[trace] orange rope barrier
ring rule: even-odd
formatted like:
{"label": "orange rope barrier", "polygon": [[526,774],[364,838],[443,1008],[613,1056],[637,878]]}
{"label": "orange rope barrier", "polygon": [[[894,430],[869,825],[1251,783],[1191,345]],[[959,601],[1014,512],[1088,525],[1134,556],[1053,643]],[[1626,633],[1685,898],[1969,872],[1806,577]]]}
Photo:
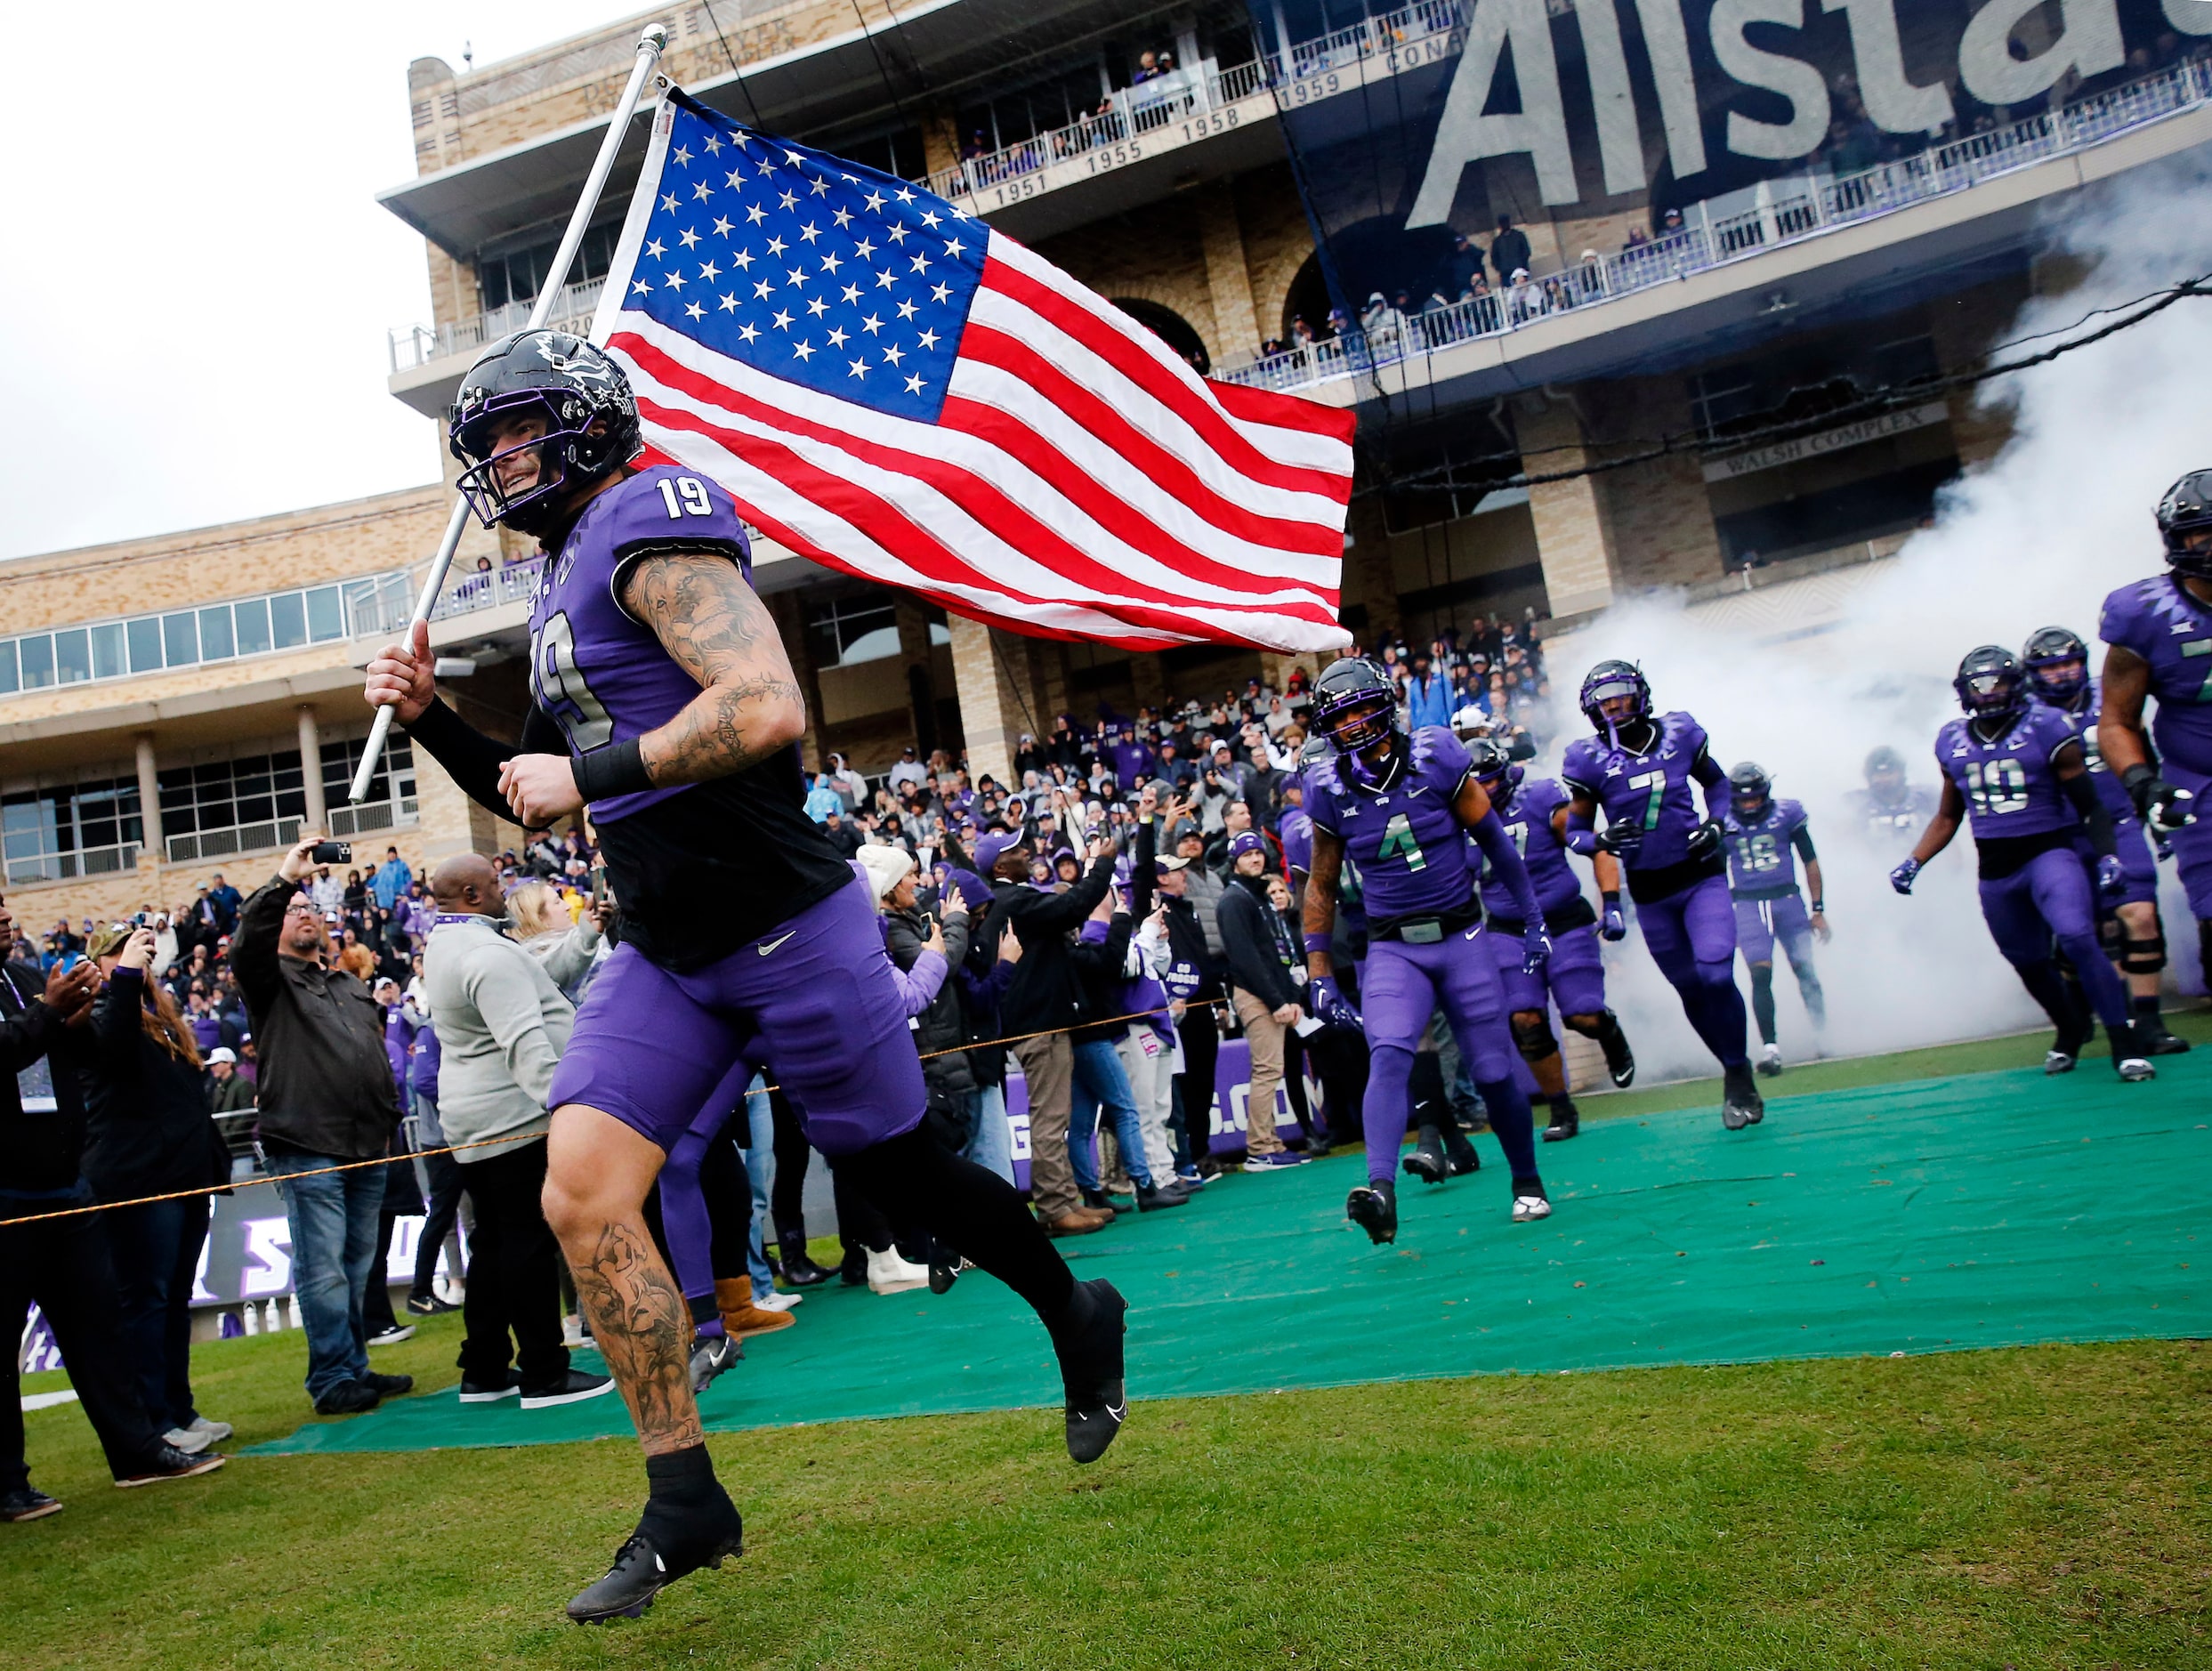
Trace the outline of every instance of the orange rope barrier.
{"label": "orange rope barrier", "polygon": [[[516,1144],[547,1135],[547,1129],[504,1134],[474,1142],[343,1163],[287,1174],[282,1178],[267,1175],[235,1181],[230,1187],[233,1189],[397,1164],[416,1155],[449,1154],[480,1147]],[[223,1192],[222,1187],[210,1185],[122,1201],[106,1202],[0,1220],[0,1230],[126,1207],[133,1207]],[[971,1049],[989,1048],[1089,1028],[1142,1019],[1163,1013],[1156,1010],[1086,1021],[1075,1026],[1045,1029],[949,1047],[922,1054],[921,1061]],[[764,1091],[780,1088],[771,1084]]]}

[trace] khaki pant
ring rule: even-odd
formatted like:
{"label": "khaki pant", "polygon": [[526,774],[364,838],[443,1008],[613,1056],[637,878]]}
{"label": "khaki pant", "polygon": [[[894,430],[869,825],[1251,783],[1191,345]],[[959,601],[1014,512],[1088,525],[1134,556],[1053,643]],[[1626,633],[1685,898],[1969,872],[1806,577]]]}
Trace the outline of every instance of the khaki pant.
{"label": "khaki pant", "polygon": [[1070,1037],[1065,1032],[1019,1042],[1012,1047],[1025,1076],[1029,1106],[1030,1191],[1039,1214],[1055,1218],[1081,1206],[1068,1149],[1071,1109],[1072,1061]]}
{"label": "khaki pant", "polygon": [[1131,1085],[1145,1150],[1144,1160],[1156,1183],[1166,1184],[1175,1176],[1168,1126],[1173,1109],[1175,1053],[1149,1026],[1132,1026],[1116,1046]]}
{"label": "khaki pant", "polygon": [[1285,1026],[1274,1019],[1271,1008],[1255,995],[1239,988],[1231,988],[1233,1003],[1247,1044],[1251,1064],[1247,1114],[1247,1153],[1255,1157],[1283,1152],[1285,1147],[1276,1131],[1276,1097],[1283,1080]]}

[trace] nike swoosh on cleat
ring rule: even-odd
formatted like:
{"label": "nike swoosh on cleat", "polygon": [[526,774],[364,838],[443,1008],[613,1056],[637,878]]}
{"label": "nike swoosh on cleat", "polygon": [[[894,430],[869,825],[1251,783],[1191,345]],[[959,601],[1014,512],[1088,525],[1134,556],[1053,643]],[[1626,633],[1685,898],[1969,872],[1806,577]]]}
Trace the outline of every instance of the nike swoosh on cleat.
{"label": "nike swoosh on cleat", "polygon": [[1126,1407],[1126,1402],[1121,1406],[1106,1406],[1106,1411],[1116,1422],[1118,1425],[1125,1422]]}
{"label": "nike swoosh on cleat", "polygon": [[796,931],[789,931],[784,935],[772,941],[763,942],[756,947],[759,955],[764,957],[771,953],[795,935]]}

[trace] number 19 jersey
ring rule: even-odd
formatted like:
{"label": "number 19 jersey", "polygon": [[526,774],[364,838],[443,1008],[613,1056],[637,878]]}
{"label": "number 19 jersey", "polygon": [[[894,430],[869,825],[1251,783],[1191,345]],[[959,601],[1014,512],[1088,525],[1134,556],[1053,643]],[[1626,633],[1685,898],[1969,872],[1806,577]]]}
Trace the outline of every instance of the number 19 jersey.
{"label": "number 19 jersey", "polygon": [[[805,813],[798,750],[794,747],[725,778],[607,797],[590,808],[629,940],[650,960],[682,972],[723,956],[851,882],[852,872]],[[661,465],[626,479],[595,496],[546,566],[531,609],[530,688],[537,712],[557,726],[573,757],[656,731],[698,695],[701,686],[621,601],[635,564],[649,556],[678,553],[728,559],[749,579],[749,545],[731,501],[722,488],[677,467]]]}
{"label": "number 19 jersey", "polygon": [[2000,840],[2071,830],[2079,823],[2079,814],[2061,787],[2052,763],[2053,755],[2076,737],[2072,722],[2055,709],[2030,702],[1994,740],[1983,741],[1968,717],[1952,719],[1941,730],[1934,750],[1938,766],[1957,787],[1967,808],[1973,835],[1977,841]]}

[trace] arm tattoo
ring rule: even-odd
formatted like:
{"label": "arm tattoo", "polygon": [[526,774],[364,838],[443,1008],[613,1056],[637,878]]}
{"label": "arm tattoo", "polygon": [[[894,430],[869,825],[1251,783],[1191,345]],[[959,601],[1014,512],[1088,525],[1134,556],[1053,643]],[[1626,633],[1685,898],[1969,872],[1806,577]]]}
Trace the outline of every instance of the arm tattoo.
{"label": "arm tattoo", "polygon": [[642,1223],[617,1220],[603,1227],[586,1263],[570,1261],[580,1303],[591,1320],[593,1337],[631,1409],[642,1447],[650,1457],[703,1443],[703,1429],[689,1377],[690,1311]]}
{"label": "arm tattoo", "polygon": [[642,755],[655,784],[693,783],[735,773],[792,744],[805,730],[804,699],[771,616],[736,565],[722,555],[652,555],[637,563],[624,600],[634,614],[650,626],[671,656],[702,686],[701,693],[667,722],[642,739]]}

